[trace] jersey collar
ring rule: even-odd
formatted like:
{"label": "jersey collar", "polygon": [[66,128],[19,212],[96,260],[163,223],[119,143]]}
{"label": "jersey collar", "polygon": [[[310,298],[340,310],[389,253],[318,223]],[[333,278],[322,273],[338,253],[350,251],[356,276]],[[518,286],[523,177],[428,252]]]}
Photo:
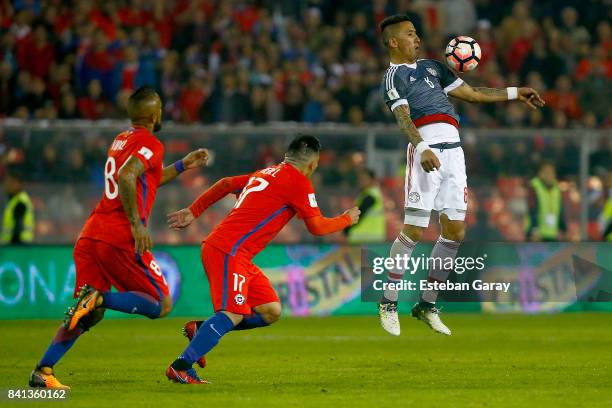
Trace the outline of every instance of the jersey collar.
{"label": "jersey collar", "polygon": [[393,67],[398,66],[402,66],[402,65],[406,66],[410,68],[416,69],[417,68],[417,64],[416,62],[412,64],[404,63],[399,64],[395,64],[391,62],[390,61],[390,66]]}

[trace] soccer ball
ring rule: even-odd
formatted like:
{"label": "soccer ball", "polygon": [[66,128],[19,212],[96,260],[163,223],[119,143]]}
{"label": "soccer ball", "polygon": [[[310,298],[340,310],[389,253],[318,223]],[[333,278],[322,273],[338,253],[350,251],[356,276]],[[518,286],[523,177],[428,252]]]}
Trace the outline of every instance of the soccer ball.
{"label": "soccer ball", "polygon": [[475,69],[481,60],[481,49],[478,43],[470,37],[464,36],[459,36],[452,39],[448,44],[445,51],[445,54],[447,65],[458,72],[466,72]]}

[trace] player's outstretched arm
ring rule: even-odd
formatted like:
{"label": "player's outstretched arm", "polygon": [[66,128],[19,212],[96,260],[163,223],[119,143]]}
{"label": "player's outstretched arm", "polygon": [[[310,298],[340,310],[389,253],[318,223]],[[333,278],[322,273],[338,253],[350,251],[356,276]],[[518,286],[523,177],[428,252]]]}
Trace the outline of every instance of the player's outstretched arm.
{"label": "player's outstretched arm", "polygon": [[123,165],[119,170],[117,178],[119,190],[119,194],[125,213],[131,225],[131,230],[135,243],[135,249],[137,253],[141,254],[152,248],[152,241],[147,229],[141,222],[137,206],[137,181],[140,176],[145,170],[143,163],[138,158],[131,156]]}
{"label": "player's outstretched arm", "polygon": [[230,193],[237,193],[241,191],[248,182],[250,175],[240,175],[242,176],[228,177],[224,178],[218,181],[212,186],[204,192],[188,207],[167,215],[167,220],[169,228],[178,230],[188,226],[208,208],[215,203]]}
{"label": "player's outstretched arm", "polygon": [[198,149],[191,152],[182,159],[170,165],[163,168],[161,181],[159,185],[163,185],[175,178],[184,171],[194,168],[205,166],[208,163],[209,153],[207,149]]}
{"label": "player's outstretched arm", "polygon": [[333,218],[329,218],[321,216],[317,216],[304,219],[304,221],[310,233],[318,236],[330,234],[344,229],[351,225],[358,223],[360,211],[357,206],[350,209],[345,211],[342,215]]}
{"label": "player's outstretched arm", "polygon": [[440,163],[437,157],[421,137],[416,127],[411,119],[409,105],[407,104],[403,104],[394,108],[393,113],[399,126],[403,133],[407,136],[408,140],[412,143],[421,154],[421,165],[427,173],[440,168]]}
{"label": "player's outstretched arm", "polygon": [[524,103],[532,109],[536,109],[539,107],[543,107],[545,103],[537,91],[531,88],[523,87],[494,88],[480,87],[472,87],[465,82],[458,87],[450,91],[448,95],[452,96],[465,101],[473,103],[486,103],[499,102],[511,100],[518,100]]}

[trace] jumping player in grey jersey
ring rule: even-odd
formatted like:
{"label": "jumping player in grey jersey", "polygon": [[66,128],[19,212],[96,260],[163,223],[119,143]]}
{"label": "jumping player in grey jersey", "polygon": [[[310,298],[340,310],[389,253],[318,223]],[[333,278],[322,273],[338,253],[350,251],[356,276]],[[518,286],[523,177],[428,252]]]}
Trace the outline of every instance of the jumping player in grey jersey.
{"label": "jumping player in grey jersey", "polygon": [[[485,103],[518,100],[533,109],[544,106],[544,102],[535,89],[511,87],[502,89],[469,86],[443,63],[433,60],[417,59],[420,47],[420,40],[413,25],[406,15],[394,15],[384,19],[380,24],[383,42],[389,53],[390,65],[383,77],[381,88],[386,104],[393,113],[400,128],[409,140],[405,186],[405,213],[403,230],[391,246],[390,257],[409,257],[428,225],[432,209],[438,211],[441,233],[431,253],[431,258],[454,259],[465,232],[464,220],[467,208],[467,187],[464,156],[459,137],[459,119],[448,99],[449,95],[462,100],[475,103]],[[437,290],[425,290],[421,295],[420,301],[412,309],[412,315],[439,333],[450,335],[451,331],[441,321],[436,306]],[[382,327],[391,334],[400,335],[400,326],[397,309],[398,291],[387,288],[379,305],[379,314]],[[438,262],[432,262],[433,266],[429,271],[428,280],[442,282],[447,280],[450,270],[440,266]],[[389,270],[387,283],[400,282],[406,270]]]}

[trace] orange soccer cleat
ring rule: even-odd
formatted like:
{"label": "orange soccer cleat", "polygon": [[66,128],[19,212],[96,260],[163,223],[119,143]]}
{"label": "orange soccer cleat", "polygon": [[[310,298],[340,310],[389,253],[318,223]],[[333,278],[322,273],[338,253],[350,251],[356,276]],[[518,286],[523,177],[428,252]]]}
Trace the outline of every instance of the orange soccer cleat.
{"label": "orange soccer cleat", "polygon": [[64,389],[69,390],[70,387],[61,383],[54,375],[53,369],[49,367],[37,367],[31,374],[29,380],[29,387],[43,388]]}
{"label": "orange soccer cleat", "polygon": [[81,319],[90,313],[95,309],[97,302],[100,297],[100,293],[95,289],[85,284],[80,290],[78,297],[74,306],[69,308],[65,315],[64,322],[63,321],[64,327],[68,330],[73,330]]}

